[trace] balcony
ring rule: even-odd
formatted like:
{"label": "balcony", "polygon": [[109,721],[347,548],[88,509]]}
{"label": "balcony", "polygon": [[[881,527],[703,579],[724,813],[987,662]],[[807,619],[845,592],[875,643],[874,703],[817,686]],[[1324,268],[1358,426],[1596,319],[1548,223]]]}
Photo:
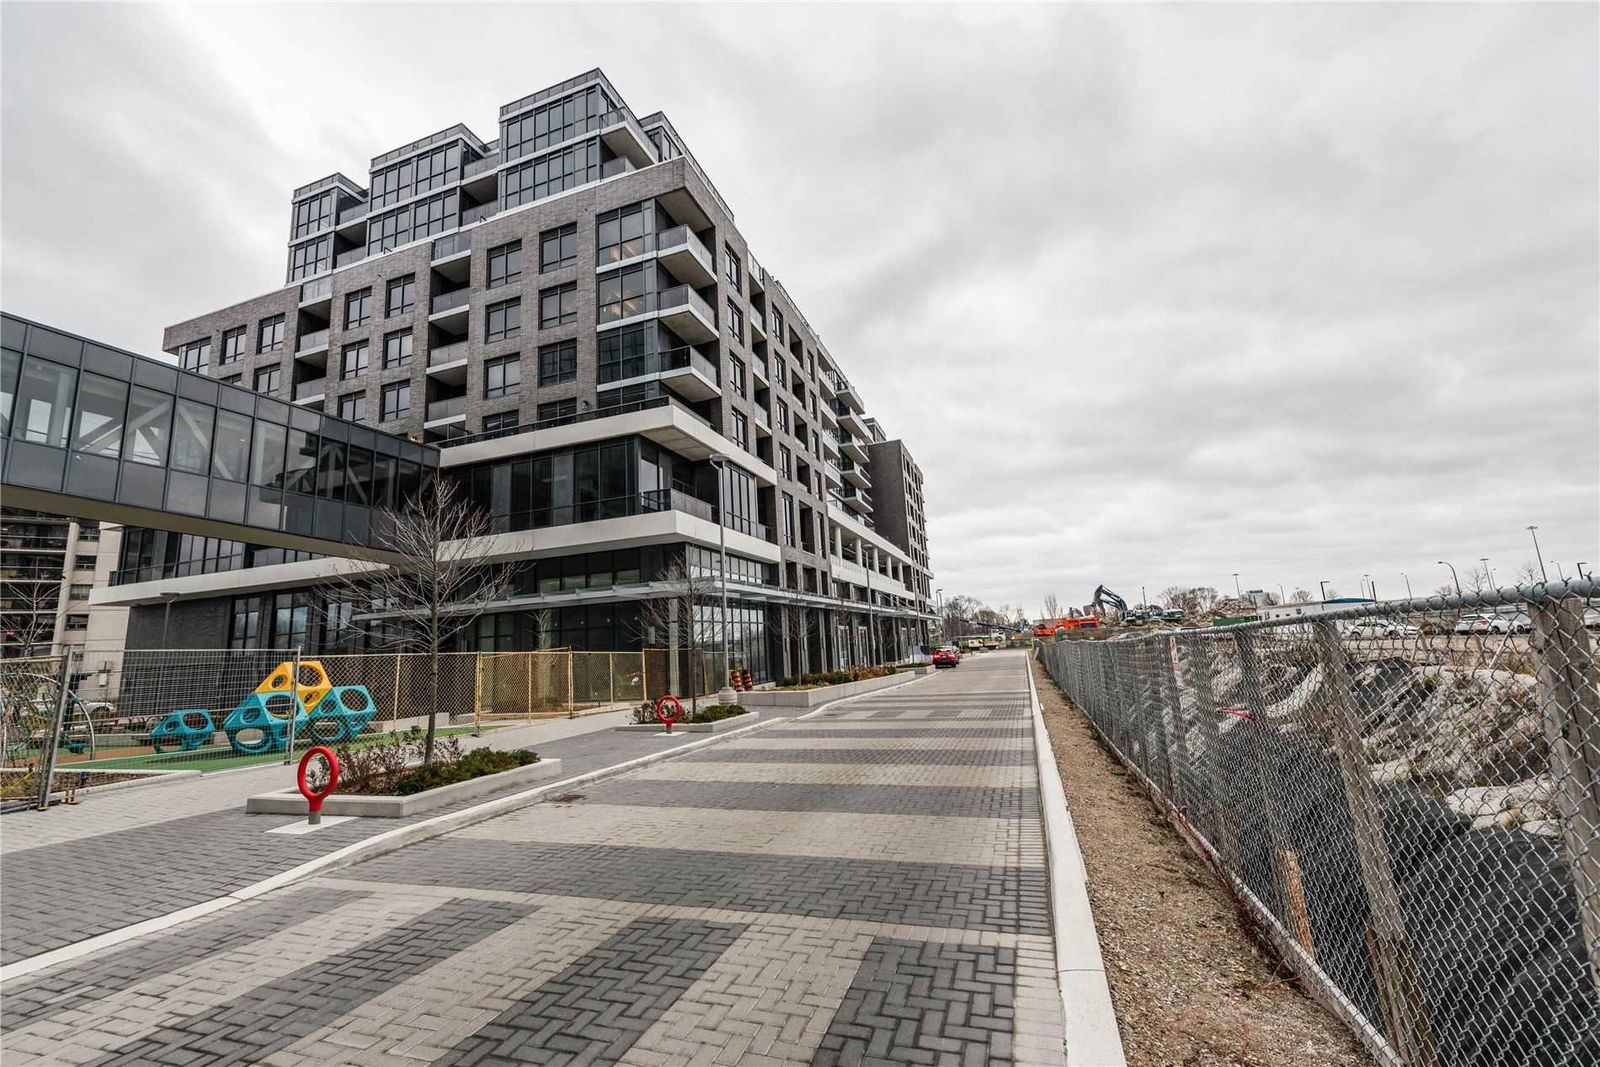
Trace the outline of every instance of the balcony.
{"label": "balcony", "polygon": [[465,395],[428,402],[426,406],[424,428],[429,429],[465,422]]}
{"label": "balcony", "polygon": [[498,213],[499,207],[497,200],[466,209],[462,211],[460,225],[465,226],[472,225]]}
{"label": "balcony", "polygon": [[854,462],[848,460],[838,465],[845,481],[860,489],[871,489],[870,477],[866,474],[866,470]]}
{"label": "balcony", "polygon": [[337,254],[335,261],[336,269],[367,259],[368,253],[365,247],[359,247]]}
{"label": "balcony", "polygon": [[601,176],[602,180],[608,179],[637,170],[638,168],[632,161],[624,157],[618,157],[604,162],[601,167]]}
{"label": "balcony", "polygon": [[676,277],[695,287],[703,287],[713,284],[716,278],[714,257],[699,238],[686,226],[677,226],[656,235],[655,243],[659,261],[668,267]]}
{"label": "balcony", "polygon": [[472,291],[470,287],[464,287],[449,292],[433,296],[430,305],[429,322],[435,322],[444,319],[467,315]]}
{"label": "balcony", "polygon": [[326,377],[313,378],[294,383],[293,394],[293,400],[295,404],[316,402],[324,399],[326,392]]}
{"label": "balcony", "polygon": [[825,456],[838,457],[840,453],[840,445],[838,435],[831,430],[825,429],[821,432],[822,449]]}
{"label": "balcony", "polygon": [[844,455],[857,462],[864,464],[870,462],[870,456],[864,445],[854,437],[842,436],[839,442],[840,448]]}
{"label": "balcony", "polygon": [[838,399],[855,412],[864,414],[864,406],[860,395],[850,382],[841,375],[836,375],[834,383],[837,391]]}
{"label": "balcony", "polygon": [[324,277],[301,284],[299,300],[300,307],[309,309],[322,304],[331,304],[331,296],[332,288],[331,277]]}
{"label": "balcony", "polygon": [[458,231],[435,240],[432,246],[431,258],[434,263],[454,257],[468,255],[471,250],[471,232]]}
{"label": "balcony", "polygon": [[756,293],[765,291],[767,283],[766,273],[747,248],[746,257],[746,272],[748,276],[748,293],[753,297]]}
{"label": "balcony", "polygon": [[600,387],[608,389],[620,388],[656,380],[685,399],[696,402],[720,394],[719,374],[716,369],[703,354],[691,347],[680,347],[663,352],[642,354],[602,368],[600,374]]}
{"label": "balcony", "polygon": [[495,169],[502,161],[497,151],[480,159],[468,162],[463,166],[462,173],[463,180],[467,180]]}
{"label": "balcony", "polygon": [[426,373],[438,380],[455,385],[462,385],[466,382],[468,362],[468,342],[464,340],[449,345],[433,347],[428,351]]}
{"label": "balcony", "polygon": [[850,486],[846,486],[839,495],[847,508],[860,515],[871,514],[873,507],[869,495],[863,490]]}
{"label": "balcony", "polygon": [[715,315],[708,303],[689,286],[679,285],[663,291],[601,305],[597,310],[597,328],[602,330],[643,318],[656,317],[680,336],[691,343],[703,343],[716,339]]}
{"label": "balcony", "polygon": [[370,203],[364,202],[344,208],[338,214],[337,227],[345,227],[365,220],[368,215],[370,207]]}
{"label": "balcony", "polygon": [[871,432],[858,412],[848,408],[838,413],[841,427],[857,439],[864,442],[870,442],[872,438]]}
{"label": "balcony", "polygon": [[830,461],[825,461],[823,466],[824,470],[824,477],[830,488],[838,489],[843,485],[842,473],[838,465]]}
{"label": "balcony", "polygon": [[770,426],[770,416],[766,408],[758,404],[754,408],[754,422],[758,429],[770,435],[771,431]]}
{"label": "balcony", "polygon": [[320,355],[325,358],[329,345],[329,329],[319,330],[297,336],[295,358],[310,358]]}
{"label": "balcony", "polygon": [[751,336],[751,344],[755,343],[757,338],[765,340],[768,335],[764,316],[758,314],[752,309],[748,319]]}

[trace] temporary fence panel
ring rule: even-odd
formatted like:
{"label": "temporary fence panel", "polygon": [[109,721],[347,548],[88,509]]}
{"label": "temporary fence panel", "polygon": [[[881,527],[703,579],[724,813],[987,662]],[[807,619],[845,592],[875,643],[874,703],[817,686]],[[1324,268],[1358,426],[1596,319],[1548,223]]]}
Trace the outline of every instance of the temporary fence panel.
{"label": "temporary fence panel", "polygon": [[[1193,845],[1211,860],[1297,971],[1383,1061],[1415,1067],[1600,1064],[1600,695],[1595,658],[1593,582],[1545,584],[1478,596],[1382,604],[1324,616],[1107,641],[1071,640],[1037,646],[1044,667],[1125,764],[1137,771]],[[1521,609],[1485,632],[1456,634],[1409,620],[1500,605]]]}

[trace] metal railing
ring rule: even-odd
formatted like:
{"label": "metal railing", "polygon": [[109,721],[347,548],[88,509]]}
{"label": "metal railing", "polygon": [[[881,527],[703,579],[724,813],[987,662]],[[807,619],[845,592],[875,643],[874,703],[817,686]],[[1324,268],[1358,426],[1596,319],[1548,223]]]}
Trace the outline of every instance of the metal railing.
{"label": "metal railing", "polygon": [[664,313],[686,307],[697,312],[707,325],[714,328],[717,320],[710,304],[691,287],[686,285],[678,285],[667,289],[601,305],[597,309],[597,323],[602,324],[609,323],[652,312]]}
{"label": "metal railing", "polygon": [[[1600,685],[1595,659],[1596,583],[1585,579],[1464,596],[1382,603],[1327,614],[1109,640],[1077,636],[1037,647],[1040,661],[1117,757],[1137,774],[1191,846],[1206,858],[1308,987],[1350,1027],[1380,1062],[1418,1067],[1549,1066],[1593,1062],[1600,1039]],[[1436,621],[1463,611],[1502,605],[1522,609],[1532,633],[1456,634]]]}
{"label": "metal railing", "polygon": [[692,346],[681,346],[664,351],[644,353],[601,365],[599,372],[599,383],[603,385],[648,375],[693,368],[714,384],[719,382],[719,375],[716,367],[700,352]]}

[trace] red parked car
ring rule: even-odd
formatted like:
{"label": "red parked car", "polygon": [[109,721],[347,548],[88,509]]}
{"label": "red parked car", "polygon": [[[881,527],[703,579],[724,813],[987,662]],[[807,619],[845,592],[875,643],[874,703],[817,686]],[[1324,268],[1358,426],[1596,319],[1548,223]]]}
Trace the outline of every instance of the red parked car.
{"label": "red parked car", "polygon": [[935,667],[953,667],[959,664],[960,656],[959,651],[953,647],[945,646],[935,650],[932,655],[932,662]]}

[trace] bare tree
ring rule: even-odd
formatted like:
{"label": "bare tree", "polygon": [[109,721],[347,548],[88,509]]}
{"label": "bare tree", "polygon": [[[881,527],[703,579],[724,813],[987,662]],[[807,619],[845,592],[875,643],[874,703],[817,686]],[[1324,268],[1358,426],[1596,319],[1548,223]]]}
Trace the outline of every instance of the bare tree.
{"label": "bare tree", "polygon": [[1055,620],[1061,617],[1061,610],[1059,601],[1056,595],[1052,592],[1045,596],[1043,603],[1044,618],[1048,620]]}
{"label": "bare tree", "polygon": [[1312,594],[1308,591],[1303,589],[1297,588],[1294,592],[1290,594],[1289,601],[1296,604],[1302,604],[1311,602],[1314,599]]}
{"label": "bare tree", "polygon": [[[704,664],[705,637],[714,636],[716,623],[703,628],[697,625],[695,607],[714,604],[717,598],[718,583],[709,575],[675,560],[664,568],[661,582],[673,591],[669,595],[649,598],[641,602],[637,625],[638,635],[641,642],[667,648],[670,666],[678,664],[680,649],[690,650],[692,663]],[[697,710],[700,685],[695,684],[691,707]]]}
{"label": "bare tree", "polygon": [[425,765],[433,761],[439,703],[440,657],[456,637],[474,625],[487,604],[508,598],[515,585],[513,568],[489,562],[493,521],[452,481],[436,477],[422,492],[389,515],[369,549],[356,555],[374,565],[343,574],[335,580],[339,598],[370,606],[367,614],[382,625],[370,628],[369,642],[383,650],[427,655],[429,671],[429,712],[423,752]]}
{"label": "bare tree", "polygon": [[16,647],[18,655],[26,657],[52,654],[59,598],[64,594],[60,573],[40,572],[44,578],[26,574],[8,578],[0,588],[0,596],[7,604],[7,610],[0,622],[3,626],[3,644]]}
{"label": "bare tree", "polygon": [[1518,585],[1531,585],[1536,584],[1544,580],[1542,576],[1537,563],[1532,561],[1524,561],[1514,574]]}

